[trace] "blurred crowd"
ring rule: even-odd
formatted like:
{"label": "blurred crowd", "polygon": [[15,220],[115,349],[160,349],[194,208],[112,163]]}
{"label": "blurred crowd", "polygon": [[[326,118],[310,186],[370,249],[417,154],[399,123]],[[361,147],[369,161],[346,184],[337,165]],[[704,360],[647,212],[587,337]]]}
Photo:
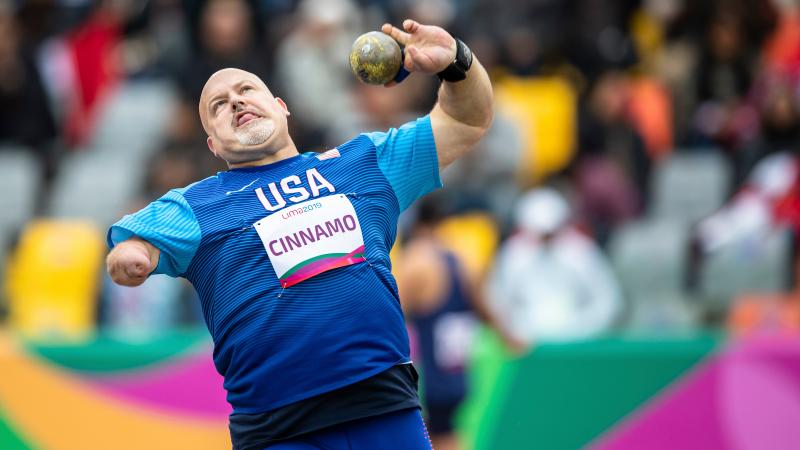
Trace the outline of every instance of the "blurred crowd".
{"label": "blurred crowd", "polygon": [[[448,217],[437,232],[469,272],[469,294],[482,299],[481,316],[496,326],[512,345],[527,345],[542,339],[580,339],[639,324],[644,328],[671,325],[758,327],[778,310],[780,326],[797,327],[793,312],[800,224],[800,135],[800,3],[796,0],[403,0],[0,0],[0,142],[25,147],[37,160],[36,200],[30,219],[51,215],[54,182],[63,174],[64,160],[89,152],[104,106],[125,86],[168,82],[172,93],[157,104],[167,121],[144,165],[138,191],[117,213],[133,210],[173,189],[226,169],[207,148],[196,110],[200,92],[208,76],[222,67],[239,67],[257,74],[289,105],[291,134],[301,151],[324,151],[363,131],[388,129],[430,110],[438,87],[435,77],[412,76],[395,89],[360,85],[350,73],[347,56],[354,38],[387,22],[398,24],[406,17],[441,26],[465,40],[489,72],[495,89],[496,113],[492,129],[476,151],[443,173],[448,195],[436,199]],[[97,319],[102,326],[141,334],[199,322],[192,291],[180,282],[156,277],[137,290],[115,286],[100,277]],[[769,301],[738,298],[751,286],[727,294],[722,303],[704,303],[716,255],[727,251],[744,262],[732,270],[746,272],[776,233],[787,237],[778,241],[779,276]],[[14,320],[14,298],[22,287],[19,252],[27,241],[23,222],[10,248],[4,308]],[[637,292],[651,264],[655,272],[667,266],[679,279],[663,304],[648,311],[640,297],[664,297],[656,282]],[[718,180],[718,202],[696,216],[682,216],[687,208],[664,209],[672,197],[706,198],[710,179]],[[400,242],[412,241],[418,210],[411,210],[401,226]],[[625,260],[630,238],[645,256]],[[737,299],[756,307],[750,312],[733,314]],[[662,261],[667,253],[675,256],[677,269]],[[677,182],[663,181],[678,166]],[[694,163],[710,160],[709,171]]]}

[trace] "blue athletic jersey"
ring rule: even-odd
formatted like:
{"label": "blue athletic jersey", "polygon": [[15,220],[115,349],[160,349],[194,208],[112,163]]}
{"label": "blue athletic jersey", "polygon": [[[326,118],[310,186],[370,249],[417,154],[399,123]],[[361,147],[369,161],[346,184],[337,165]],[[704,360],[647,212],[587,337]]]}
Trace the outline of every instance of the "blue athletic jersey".
{"label": "blue athletic jersey", "polygon": [[135,214],[126,216],[108,230],[110,247],[136,234],[162,250],[156,273],[186,277],[193,284],[201,299],[205,320],[214,342],[214,362],[221,375],[235,414],[263,412],[358,382],[409,360],[408,340],[394,280],[391,274],[389,252],[395,240],[398,214],[415,200],[441,185],[430,118],[426,116],[389,132],[365,133],[324,154],[304,153],[269,165],[228,170],[184,188],[173,190]]}
{"label": "blue athletic jersey", "polygon": [[475,325],[475,319],[468,292],[465,288],[465,282],[455,255],[447,251],[441,251],[441,257],[444,261],[447,272],[447,288],[444,297],[435,309],[421,314],[414,315],[410,319],[415,326],[424,380],[424,398],[429,408],[437,406],[458,404],[466,394],[466,383],[465,366]]}

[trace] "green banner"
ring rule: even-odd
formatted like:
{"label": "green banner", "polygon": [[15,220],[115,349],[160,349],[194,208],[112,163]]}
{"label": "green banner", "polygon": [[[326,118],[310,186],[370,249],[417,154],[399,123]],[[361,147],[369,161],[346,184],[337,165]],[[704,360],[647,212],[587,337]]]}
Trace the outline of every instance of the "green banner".
{"label": "green banner", "polygon": [[722,340],[719,336],[707,334],[649,339],[640,337],[619,337],[564,344],[542,344],[526,355],[516,358],[510,357],[496,337],[484,331],[477,347],[471,375],[475,388],[462,409],[459,425],[468,447],[478,450],[503,449],[576,449],[587,444],[674,381],[711,353]]}
{"label": "green banner", "polygon": [[4,411],[0,408],[0,449],[7,450],[35,450],[35,448],[25,443],[23,439],[12,429]]}
{"label": "green banner", "polygon": [[26,346],[29,351],[54,363],[69,369],[82,372],[95,372],[102,373],[138,369],[162,361],[206,343],[210,347],[211,341],[207,331],[202,328],[183,331],[177,331],[142,341],[122,340],[107,334],[101,334],[89,342],[70,345],[59,345],[27,342]]}

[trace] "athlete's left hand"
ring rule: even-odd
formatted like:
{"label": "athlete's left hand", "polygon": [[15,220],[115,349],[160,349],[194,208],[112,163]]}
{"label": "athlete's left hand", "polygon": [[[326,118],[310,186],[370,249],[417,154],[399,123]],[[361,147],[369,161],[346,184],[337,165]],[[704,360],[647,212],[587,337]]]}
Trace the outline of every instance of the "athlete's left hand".
{"label": "athlete's left hand", "polygon": [[[448,32],[438,26],[424,25],[407,18],[403,23],[404,31],[387,23],[382,26],[381,30],[393,38],[405,47],[404,67],[410,72],[418,72],[435,74],[445,69],[456,59],[456,41]],[[397,83],[391,82],[385,86],[391,86]]]}

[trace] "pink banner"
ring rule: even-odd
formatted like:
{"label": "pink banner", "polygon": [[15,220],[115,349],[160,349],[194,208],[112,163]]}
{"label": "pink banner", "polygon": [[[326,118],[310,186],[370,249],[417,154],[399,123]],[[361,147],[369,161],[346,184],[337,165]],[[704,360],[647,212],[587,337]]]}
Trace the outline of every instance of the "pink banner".
{"label": "pink banner", "polygon": [[800,449],[800,352],[800,338],[784,336],[759,336],[735,343],[727,350],[711,358],[682,380],[666,389],[647,405],[634,413],[595,442],[591,447],[598,450],[646,449],[651,450],[713,450],[717,449],[760,450]]}

